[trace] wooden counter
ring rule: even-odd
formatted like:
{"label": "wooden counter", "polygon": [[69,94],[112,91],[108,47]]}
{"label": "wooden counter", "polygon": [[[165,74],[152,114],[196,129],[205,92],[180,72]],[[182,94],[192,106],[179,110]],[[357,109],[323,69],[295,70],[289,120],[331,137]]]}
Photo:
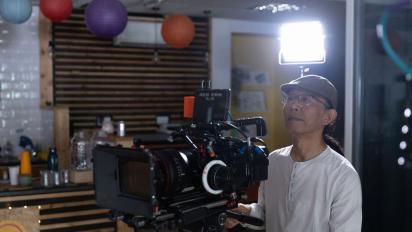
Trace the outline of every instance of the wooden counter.
{"label": "wooden counter", "polygon": [[1,186],[0,199],[0,211],[11,210],[8,214],[12,214],[13,210],[20,210],[37,208],[39,211],[39,217],[37,221],[40,231],[54,232],[61,231],[116,231],[116,223],[107,218],[108,209],[103,209],[97,206],[96,204],[93,186],[89,184],[79,185],[72,184],[67,186],[55,188],[42,188],[38,187],[20,188],[14,188]]}

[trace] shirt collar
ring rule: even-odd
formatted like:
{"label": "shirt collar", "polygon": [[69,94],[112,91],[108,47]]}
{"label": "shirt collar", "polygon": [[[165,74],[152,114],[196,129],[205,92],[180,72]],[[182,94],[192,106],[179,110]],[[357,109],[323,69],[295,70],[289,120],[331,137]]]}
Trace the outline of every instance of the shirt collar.
{"label": "shirt collar", "polygon": [[318,162],[324,159],[328,153],[329,149],[332,149],[327,145],[326,144],[326,148],[318,155],[309,160],[305,161],[296,161],[292,159],[291,154],[292,149],[293,145],[291,145],[289,151],[289,155],[288,155],[290,160],[294,163],[301,164],[309,164],[313,163]]}

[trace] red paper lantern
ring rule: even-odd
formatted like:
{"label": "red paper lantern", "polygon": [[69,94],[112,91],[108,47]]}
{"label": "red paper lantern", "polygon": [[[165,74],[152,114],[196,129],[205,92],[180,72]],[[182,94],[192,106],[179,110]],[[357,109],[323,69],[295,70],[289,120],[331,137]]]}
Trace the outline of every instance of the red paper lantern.
{"label": "red paper lantern", "polygon": [[165,17],[162,26],[162,36],[165,42],[170,46],[174,48],[183,48],[189,45],[192,41],[194,37],[195,33],[195,29],[194,24],[190,18],[184,15],[170,15]]}
{"label": "red paper lantern", "polygon": [[40,0],[40,9],[44,16],[48,18],[53,21],[61,21],[67,18],[71,15],[73,6],[72,4],[72,0]]}

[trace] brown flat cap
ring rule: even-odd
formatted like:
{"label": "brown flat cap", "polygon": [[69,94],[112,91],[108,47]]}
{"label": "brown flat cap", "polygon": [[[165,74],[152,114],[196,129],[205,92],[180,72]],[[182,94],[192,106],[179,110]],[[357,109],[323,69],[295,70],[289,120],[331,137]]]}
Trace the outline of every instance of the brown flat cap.
{"label": "brown flat cap", "polygon": [[289,82],[280,86],[282,92],[287,94],[289,92],[293,89],[299,88],[319,96],[325,98],[328,102],[331,107],[335,109],[337,108],[337,91],[334,85],[327,79],[321,76],[315,75],[306,75]]}

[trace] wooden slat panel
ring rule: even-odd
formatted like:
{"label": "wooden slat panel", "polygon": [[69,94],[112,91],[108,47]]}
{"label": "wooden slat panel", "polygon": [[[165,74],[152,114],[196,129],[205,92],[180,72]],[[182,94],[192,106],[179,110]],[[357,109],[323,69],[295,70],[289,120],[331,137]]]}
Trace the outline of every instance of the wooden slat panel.
{"label": "wooden slat panel", "polygon": [[[70,52],[59,52],[56,56],[57,58],[62,57],[85,57],[106,58],[112,58],[110,59],[116,58],[137,59],[151,59],[153,58],[153,54],[142,55],[140,54],[122,54],[100,53],[90,53]],[[159,59],[161,60],[165,59],[182,60],[186,60],[188,59],[193,60],[204,61],[204,57],[188,56],[182,56],[176,57],[178,56],[165,55],[159,54]]]}
{"label": "wooden slat panel", "polygon": [[99,103],[79,103],[67,104],[73,107],[81,107],[83,106],[88,108],[91,107],[102,107],[100,108],[109,107],[120,107],[118,106],[127,107],[136,107],[134,108],[143,107],[153,107],[161,108],[165,109],[165,107],[182,107],[184,103],[131,103],[125,102],[127,103],[122,102],[114,103],[106,103],[103,102]]}
{"label": "wooden slat panel", "polygon": [[172,86],[164,85],[147,85],[143,86],[135,83],[126,85],[123,83],[119,83],[115,81],[110,82],[112,83],[104,83],[82,84],[76,84],[72,83],[68,84],[56,84],[56,88],[61,89],[69,90],[75,88],[77,92],[81,90],[83,91],[87,89],[90,91],[93,90],[103,89],[104,90],[111,89],[114,91],[120,91],[124,90],[131,91],[138,91],[139,95],[148,95],[146,94],[155,95],[167,95],[167,94],[180,96],[183,94],[187,94],[187,90],[189,90],[191,94],[197,85],[170,85]]}
{"label": "wooden slat panel", "polygon": [[136,73],[130,72],[126,73],[114,72],[86,72],[78,71],[74,72],[60,71],[56,71],[54,75],[62,77],[67,76],[73,77],[80,76],[110,76],[129,77],[133,77],[137,76],[142,77],[178,77],[183,78],[187,77],[200,78],[207,78],[207,75],[203,74],[197,74],[189,73],[191,74],[175,73]]}
{"label": "wooden slat panel", "polygon": [[0,202],[9,202],[26,200],[30,200],[45,199],[50,198],[69,197],[77,196],[90,195],[94,195],[94,190],[88,190],[86,191],[67,192],[59,193],[37,194],[35,195],[28,195],[14,196],[0,197]]}
{"label": "wooden slat panel", "polygon": [[[93,36],[86,27],[82,26],[79,26],[79,24],[73,23],[74,24],[68,23],[67,22],[67,21],[63,23],[63,24],[55,26],[55,29],[56,33],[60,33],[63,32],[62,34],[66,32],[69,32],[78,31],[78,33],[85,34],[89,34]],[[206,27],[202,27],[198,26],[195,30],[196,34],[195,33],[195,38],[199,36],[207,35],[208,31],[208,28]],[[196,28],[196,23],[195,26]]]}
{"label": "wooden slat panel", "polygon": [[[152,121],[128,121],[127,124],[127,126],[134,126],[138,125],[140,126],[145,125],[154,126]],[[73,124],[77,126],[88,126],[93,127],[94,125],[94,121],[92,122],[74,122]]]}
{"label": "wooden slat panel", "polygon": [[97,214],[107,214],[109,211],[109,209],[95,209],[93,210],[89,210],[79,211],[69,212],[50,214],[40,215],[40,220],[53,219],[69,217],[78,216],[90,215]]}
{"label": "wooden slat panel", "polygon": [[79,102],[84,101],[102,101],[109,102],[128,101],[137,101],[135,102],[144,101],[144,100],[149,101],[151,105],[153,101],[154,102],[158,102],[162,100],[166,101],[169,100],[174,100],[172,99],[156,98],[152,98],[148,99],[136,97],[131,97],[117,96],[116,98],[110,97],[89,97],[80,96],[76,97],[57,97],[56,99],[59,101],[65,102],[68,101],[72,102],[79,101]]}
{"label": "wooden slat panel", "polygon": [[[101,229],[87,230],[82,230],[82,232],[113,232],[117,231],[119,230],[117,230],[114,228],[109,228],[105,229]],[[126,231],[118,231],[120,232],[124,232]]]}
{"label": "wooden slat panel", "polygon": [[[67,192],[44,193],[28,195],[8,196],[0,197],[1,207],[7,211],[11,211],[7,207],[12,206],[14,210],[19,207],[25,206],[33,207],[39,212],[36,218],[36,222],[33,227],[34,231],[50,232],[67,231],[115,231],[115,223],[108,219],[107,215],[110,209],[103,209],[96,205],[96,201],[94,199],[94,190],[78,190],[68,189]],[[26,208],[23,212],[27,211]]]}
{"label": "wooden slat panel", "polygon": [[[83,105],[71,111],[71,115],[74,114],[89,114],[91,113],[102,114],[106,113],[107,114],[126,113],[135,114],[147,115],[155,113],[164,113],[165,111],[164,109],[150,108],[151,109],[139,108],[132,109],[125,107],[123,108],[115,107],[115,109],[110,109],[92,108],[88,106]],[[182,113],[180,109],[170,108],[166,110],[169,112],[167,113]]]}
{"label": "wooden slat panel", "polygon": [[[113,118],[115,120],[149,120],[151,121],[155,119],[156,115],[114,115]],[[78,116],[72,115],[71,118],[74,121],[94,121],[95,119],[95,117],[91,116]],[[172,119],[179,119],[181,116],[177,114],[171,114],[170,117]]]}
{"label": "wooden slat panel", "polygon": [[[118,120],[134,119],[139,120],[152,120],[157,116],[153,114],[154,115],[117,115],[113,117],[113,119]],[[95,118],[91,116],[71,116],[72,120],[76,121],[77,120],[84,121],[91,120],[95,120]],[[176,118],[180,117],[180,115],[174,114],[173,115],[172,113],[171,118]]]}
{"label": "wooden slat panel", "polygon": [[69,63],[74,64],[82,64],[80,65],[89,64],[110,64],[110,65],[114,64],[123,65],[164,65],[183,66],[187,67],[196,66],[204,67],[206,63],[202,62],[192,62],[187,61],[183,62],[171,61],[165,61],[161,60],[157,62],[151,59],[152,60],[119,60],[101,59],[97,59],[81,58],[83,59],[75,58],[55,58],[54,60],[55,64],[59,64],[60,63],[65,64]]}
{"label": "wooden slat panel", "polygon": [[[87,95],[91,96],[96,95],[103,95],[108,94],[113,96],[120,95],[129,95],[131,94],[139,96],[154,96],[157,94],[163,96],[180,96],[191,95],[192,93],[193,92],[185,91],[175,91],[171,90],[167,91],[162,90],[162,91],[155,90],[153,91],[149,91],[147,90],[139,92],[140,91],[131,91],[125,90],[121,91],[117,90],[116,91],[96,90],[62,90],[58,89],[55,94],[58,96],[62,96],[83,95]],[[183,96],[181,100],[183,101]]]}
{"label": "wooden slat panel", "polygon": [[41,205],[40,207],[42,210],[47,209],[53,209],[69,207],[77,206],[90,205],[95,205],[96,203],[96,201],[94,200],[87,200],[85,201],[68,202],[60,203],[54,203],[45,205]]}
{"label": "wooden slat panel", "polygon": [[125,58],[130,59],[135,58],[133,59],[138,59],[145,58],[150,59],[154,56],[151,54],[120,54],[100,53],[88,53],[82,52],[84,53],[76,52],[60,52],[55,56],[58,57],[96,57],[101,58],[99,57],[112,58]]}
{"label": "wooden slat panel", "polygon": [[[184,79],[160,78],[152,79],[154,78],[149,79],[137,78],[118,78],[116,77],[115,79],[108,77],[110,78],[72,78],[56,77],[54,82],[61,83],[79,82],[84,83],[93,83],[97,82],[104,83],[112,83],[114,79],[115,80],[122,83],[136,83],[141,85],[154,84],[161,84],[166,85],[170,83],[177,84],[193,84],[198,86],[201,81],[198,79]],[[76,92],[76,90],[71,90],[72,92]]]}
{"label": "wooden slat panel", "polygon": [[87,225],[95,224],[113,222],[108,219],[104,218],[99,219],[87,220],[82,221],[78,221],[63,223],[54,224],[46,225],[40,225],[40,230],[45,230],[61,228],[68,228],[76,226]]}
{"label": "wooden slat panel", "polygon": [[[87,38],[94,39],[97,37],[86,30],[85,32],[83,29],[83,33],[79,33],[74,37],[73,33],[69,32],[60,32],[58,31],[54,34],[57,36],[62,36],[68,38]],[[195,40],[197,39],[201,40],[202,39],[207,39],[207,34],[203,32],[206,32],[204,31],[198,30],[197,33],[194,38]],[[202,31],[203,33],[201,33]]]}
{"label": "wooden slat panel", "polygon": [[117,231],[121,232],[125,232],[126,231],[121,231],[117,230],[114,228],[103,228],[105,229],[101,229],[87,230],[82,230],[82,232],[113,232]]}
{"label": "wooden slat panel", "polygon": [[137,128],[133,127],[128,128],[128,133],[143,133],[152,132],[159,128],[154,126],[152,127],[141,127]]}
{"label": "wooden slat panel", "polygon": [[131,47],[117,47],[111,46],[113,47],[91,46],[87,46],[75,45],[77,44],[72,45],[56,44],[54,48],[58,51],[86,51],[105,52],[103,51],[109,52],[132,53],[141,53],[152,54],[156,49],[160,53],[172,53],[176,54],[195,55],[204,55],[204,51],[202,51],[179,49],[180,50],[175,49],[157,48],[158,49],[147,47],[143,48]]}
{"label": "wooden slat panel", "polygon": [[[73,38],[57,38],[59,39],[55,39],[56,44],[57,43],[68,44],[76,44],[93,45],[97,45],[95,44],[101,45],[105,45],[109,46],[112,45],[112,41],[101,40],[85,39],[79,39],[73,40]],[[195,48],[200,49],[204,48],[204,45],[206,45],[207,41],[201,42],[203,41],[199,41],[196,43],[194,43],[190,45],[190,48]]]}
{"label": "wooden slat panel", "polygon": [[[70,111],[70,123],[72,131],[80,129],[96,128],[95,117],[105,115],[111,115],[114,121],[122,120],[126,122],[126,130],[128,134],[135,132],[153,131],[157,129],[155,120],[156,114],[167,112],[171,114],[172,123],[183,122],[183,97],[187,95],[193,95],[195,90],[200,87],[201,82],[209,80],[209,66],[207,59],[209,48],[209,18],[193,18],[195,26],[195,37],[191,44],[185,49],[176,49],[166,46],[153,47],[147,46],[138,47],[122,46],[113,46],[113,40],[97,38],[88,31],[84,23],[84,12],[76,9],[70,18],[62,22],[53,24],[54,66],[54,95],[55,105],[68,107]],[[146,15],[134,14],[129,16],[129,20],[156,21],[160,22],[162,18]],[[159,60],[154,60],[155,52],[157,53]]]}
{"label": "wooden slat panel", "polygon": [[187,68],[165,67],[147,67],[125,66],[114,66],[92,65],[60,65],[56,65],[55,68],[59,70],[92,70],[104,70],[111,71],[115,70],[122,71],[143,71],[148,72],[146,71],[169,72],[179,72],[183,73],[188,72],[193,72],[198,73],[196,72],[204,73],[208,71],[206,68]]}

